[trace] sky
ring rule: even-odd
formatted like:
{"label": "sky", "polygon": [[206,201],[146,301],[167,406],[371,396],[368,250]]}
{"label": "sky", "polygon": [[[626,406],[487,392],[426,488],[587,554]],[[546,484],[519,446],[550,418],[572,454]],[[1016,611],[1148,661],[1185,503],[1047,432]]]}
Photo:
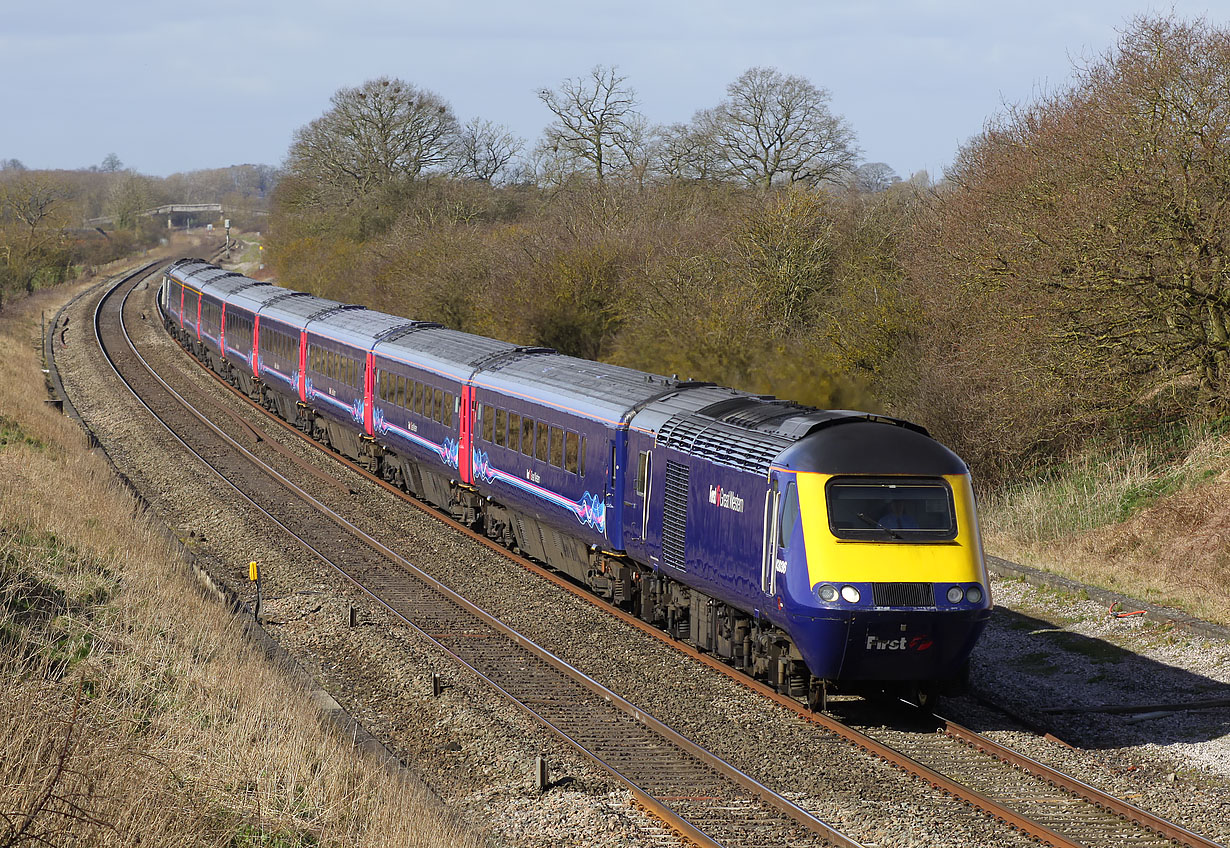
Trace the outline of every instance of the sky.
{"label": "sky", "polygon": [[1230,0],[1174,0],[1161,5],[1141,0],[1033,0],[1029,3],[951,0],[758,0],[630,0],[601,4],[572,0],[434,0],[218,0],[196,4],[147,0],[89,3],[84,0],[0,1],[0,159],[17,159],[30,168],[88,168],[114,152],[127,167],[152,176],[245,163],[281,165],[296,130],[327,111],[333,92],[381,76],[400,78],[444,97],[462,122],[477,117],[504,124],[532,146],[552,117],[535,94],[600,65],[615,66],[638,95],[639,110],[652,124],[686,123],[697,110],[718,105],[728,84],[753,65],[802,76],[831,93],[830,109],[846,119],[857,136],[861,162],[885,162],[904,178],[922,169],[939,178],[965,143],[1008,104],[1026,103],[1069,82],[1074,65],[1108,52],[1133,16],[1160,13],[1230,27]]}

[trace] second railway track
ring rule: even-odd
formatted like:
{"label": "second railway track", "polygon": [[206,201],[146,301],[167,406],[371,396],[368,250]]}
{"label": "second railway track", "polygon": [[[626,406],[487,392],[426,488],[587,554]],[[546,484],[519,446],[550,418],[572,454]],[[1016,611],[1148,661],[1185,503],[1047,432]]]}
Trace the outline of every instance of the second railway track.
{"label": "second railway track", "polygon": [[[970,766],[953,764],[959,759],[944,750],[953,751],[951,739],[934,746],[928,734],[919,734],[918,739],[927,743],[915,746],[914,754],[919,760],[932,762],[937,768],[933,772],[924,772],[923,780],[952,791],[935,777],[940,770],[950,772],[952,777],[940,776],[960,786],[963,780],[982,787],[973,800],[965,799],[994,816],[1013,823],[1025,832],[1050,844],[1099,845],[1122,842],[1134,845],[1171,844],[1171,837],[1177,837],[1186,844],[1199,845],[1214,844],[1176,830],[1163,837],[1155,835],[1151,829],[1135,826],[1114,813],[1105,813],[1096,804],[1075,800],[1071,793],[1059,793],[1045,784],[1047,777],[1031,778],[1023,785],[1004,776],[1017,770],[1011,767],[989,779],[983,776],[981,785],[962,772],[971,770]],[[781,822],[774,824],[755,815],[736,826],[733,809],[748,806],[726,791],[707,788],[698,776],[688,776],[679,783],[665,788],[660,793],[678,807],[688,808],[688,814],[705,819],[697,810],[705,803],[722,811],[720,815],[730,820],[731,826],[760,834],[756,838],[765,838],[768,831],[768,843],[785,835]],[[447,650],[452,650],[449,640],[457,645],[457,654],[463,657],[478,644],[486,650],[491,639],[476,634],[471,625],[459,625],[451,613],[425,627],[429,634],[438,631]],[[373,549],[377,559],[383,559],[384,565],[374,566],[370,590],[394,598],[405,593],[404,569],[388,565],[388,557]],[[225,476],[235,479],[252,472],[239,466],[250,465],[249,458],[229,459],[223,455],[228,452],[215,444],[202,445],[202,453],[220,461]],[[578,712],[579,696],[539,696],[537,703],[544,713],[554,709],[566,714]],[[289,509],[287,520],[295,520],[295,512],[310,516],[302,519],[311,522],[314,508],[301,501],[300,505]],[[520,681],[508,681],[509,689],[527,685],[533,690],[539,690],[540,678],[532,674]],[[988,787],[1003,786],[999,791],[1010,803],[1003,804],[982,794]],[[991,772],[991,758],[980,754],[980,764],[971,768],[975,771]],[[778,815],[785,808],[788,820],[798,823],[798,812],[790,813],[791,804],[787,802],[784,807],[779,803]],[[1044,809],[1046,814],[1028,813],[1029,805],[1020,803],[1023,798],[1034,802],[1034,807]],[[497,655],[494,665],[515,665],[519,661]],[[588,731],[573,729],[562,731],[562,735],[582,738]],[[612,760],[627,757],[625,751],[608,748]],[[724,835],[722,844],[761,844],[756,842],[738,842]],[[474,653],[476,669],[485,677],[481,657]],[[348,557],[354,559],[355,547],[352,542],[343,552]],[[394,603],[417,605],[417,600],[404,597]],[[253,487],[258,491],[265,486],[282,484],[258,481]],[[121,338],[117,335],[110,335],[112,347],[117,347]],[[618,725],[617,737],[627,736],[623,725]],[[267,472],[259,472],[264,481],[272,481]],[[500,689],[505,687],[497,678],[491,678]],[[649,772],[662,769],[658,766],[650,765]],[[184,413],[169,412],[171,416],[188,415]],[[632,723],[644,727],[642,722],[634,719]],[[1012,800],[1018,802],[1015,809],[1010,808]],[[609,697],[600,695],[600,699],[609,702]],[[1065,811],[1060,816],[1053,813],[1057,810]],[[687,830],[691,825],[684,824],[680,829]],[[711,830],[717,825],[705,824]],[[907,762],[902,768],[912,768]],[[1071,811],[1079,806],[1080,812]],[[830,841],[837,838],[829,834]]]}
{"label": "second railway track", "polygon": [[126,385],[186,448],[289,535],[536,718],[624,782],[645,806],[697,844],[729,846],[819,845],[854,846],[860,845],[661,723],[645,711],[592,680],[451,591],[260,462],[252,454],[196,413],[188,402],[157,377],[128,338],[122,319],[126,296],[137,282],[114,287],[99,303],[94,318],[100,347]]}

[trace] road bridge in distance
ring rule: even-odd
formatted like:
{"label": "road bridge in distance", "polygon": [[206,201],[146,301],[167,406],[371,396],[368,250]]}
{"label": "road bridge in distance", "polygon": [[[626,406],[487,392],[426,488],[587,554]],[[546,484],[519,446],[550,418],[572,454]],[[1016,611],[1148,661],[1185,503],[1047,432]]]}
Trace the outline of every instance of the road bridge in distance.
{"label": "road bridge in distance", "polygon": [[[143,216],[167,216],[168,227],[172,226],[176,216],[197,216],[209,213],[216,213],[220,218],[224,210],[220,203],[201,203],[197,204],[183,203],[174,204],[168,204],[142,211],[136,214]],[[115,221],[114,216],[103,216],[85,220],[86,225],[91,227],[114,226]]]}

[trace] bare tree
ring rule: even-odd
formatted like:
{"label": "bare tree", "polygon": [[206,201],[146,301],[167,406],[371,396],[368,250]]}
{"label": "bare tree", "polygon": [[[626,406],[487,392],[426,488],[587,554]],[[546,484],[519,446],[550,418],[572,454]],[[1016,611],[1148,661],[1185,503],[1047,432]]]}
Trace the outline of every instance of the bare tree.
{"label": "bare tree", "polygon": [[851,186],[856,190],[865,193],[873,193],[888,189],[891,185],[901,182],[901,178],[896,173],[888,164],[881,162],[861,164],[852,174]]}
{"label": "bare tree", "polygon": [[117,227],[123,229],[135,228],[141,213],[153,205],[154,193],[152,181],[148,178],[128,171],[111,186],[107,203],[107,210],[114,219]]}
{"label": "bare tree", "polygon": [[598,65],[593,68],[588,76],[565,80],[558,91],[542,89],[538,97],[556,117],[546,129],[538,150],[541,155],[557,163],[562,162],[585,166],[601,181],[613,171],[636,167],[638,163],[648,161],[644,155],[648,135],[646,122],[635,110],[636,102],[635,91],[626,85],[626,77],[618,75],[615,68]]}
{"label": "bare tree", "polygon": [[457,122],[450,105],[436,94],[400,80],[383,77],[366,82],[361,87],[340,89],[331,97],[332,108],[319,118],[297,131],[288,155],[288,167],[293,175],[319,188],[339,192],[345,199],[360,196],[386,183],[403,178],[413,179],[449,161],[457,135]]}
{"label": "bare tree", "polygon": [[723,173],[722,163],[715,143],[712,110],[698,112],[690,124],[677,123],[660,129],[658,150],[660,170],[669,177],[688,180],[704,180],[720,178]]}
{"label": "bare tree", "polygon": [[829,93],[801,76],[785,75],[773,68],[755,67],[748,70],[726,88],[728,97],[717,109],[699,113],[694,121],[698,126],[711,128],[716,150],[728,175],[765,188],[780,182],[812,185],[838,181],[853,168],[858,153],[853,132],[844,119],[828,110]]}
{"label": "bare tree", "polygon": [[23,173],[18,178],[0,183],[0,220],[8,216],[26,226],[29,240],[33,240],[36,232],[42,226],[52,224],[58,226],[64,223],[55,221],[56,214],[68,196],[67,188],[62,184],[44,175]]}
{"label": "bare tree", "polygon": [[454,173],[463,177],[492,183],[502,174],[524,146],[525,140],[513,135],[508,128],[490,121],[475,118],[462,127],[458,135],[454,156]]}

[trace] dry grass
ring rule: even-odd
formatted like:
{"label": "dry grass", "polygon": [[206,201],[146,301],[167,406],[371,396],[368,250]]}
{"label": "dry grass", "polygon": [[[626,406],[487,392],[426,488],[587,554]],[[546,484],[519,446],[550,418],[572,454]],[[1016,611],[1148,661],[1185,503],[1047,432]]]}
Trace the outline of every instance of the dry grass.
{"label": "dry grass", "polygon": [[1230,439],[1216,427],[1198,427],[1193,430],[1178,430],[1148,444],[1119,445],[1118,449],[1076,458],[1061,471],[983,499],[981,513],[988,552],[1183,610],[1211,621],[1230,626],[1230,475]]}
{"label": "dry grass", "polygon": [[112,478],[102,460],[88,453],[77,426],[45,406],[37,349],[40,309],[52,310],[65,295],[52,292],[10,304],[0,318],[0,649],[0,847],[29,844],[148,845],[327,845],[469,846],[481,843],[423,797],[422,791],[390,773],[321,726],[318,714],[296,687],[242,638],[233,619],[198,591],[173,551]]}

